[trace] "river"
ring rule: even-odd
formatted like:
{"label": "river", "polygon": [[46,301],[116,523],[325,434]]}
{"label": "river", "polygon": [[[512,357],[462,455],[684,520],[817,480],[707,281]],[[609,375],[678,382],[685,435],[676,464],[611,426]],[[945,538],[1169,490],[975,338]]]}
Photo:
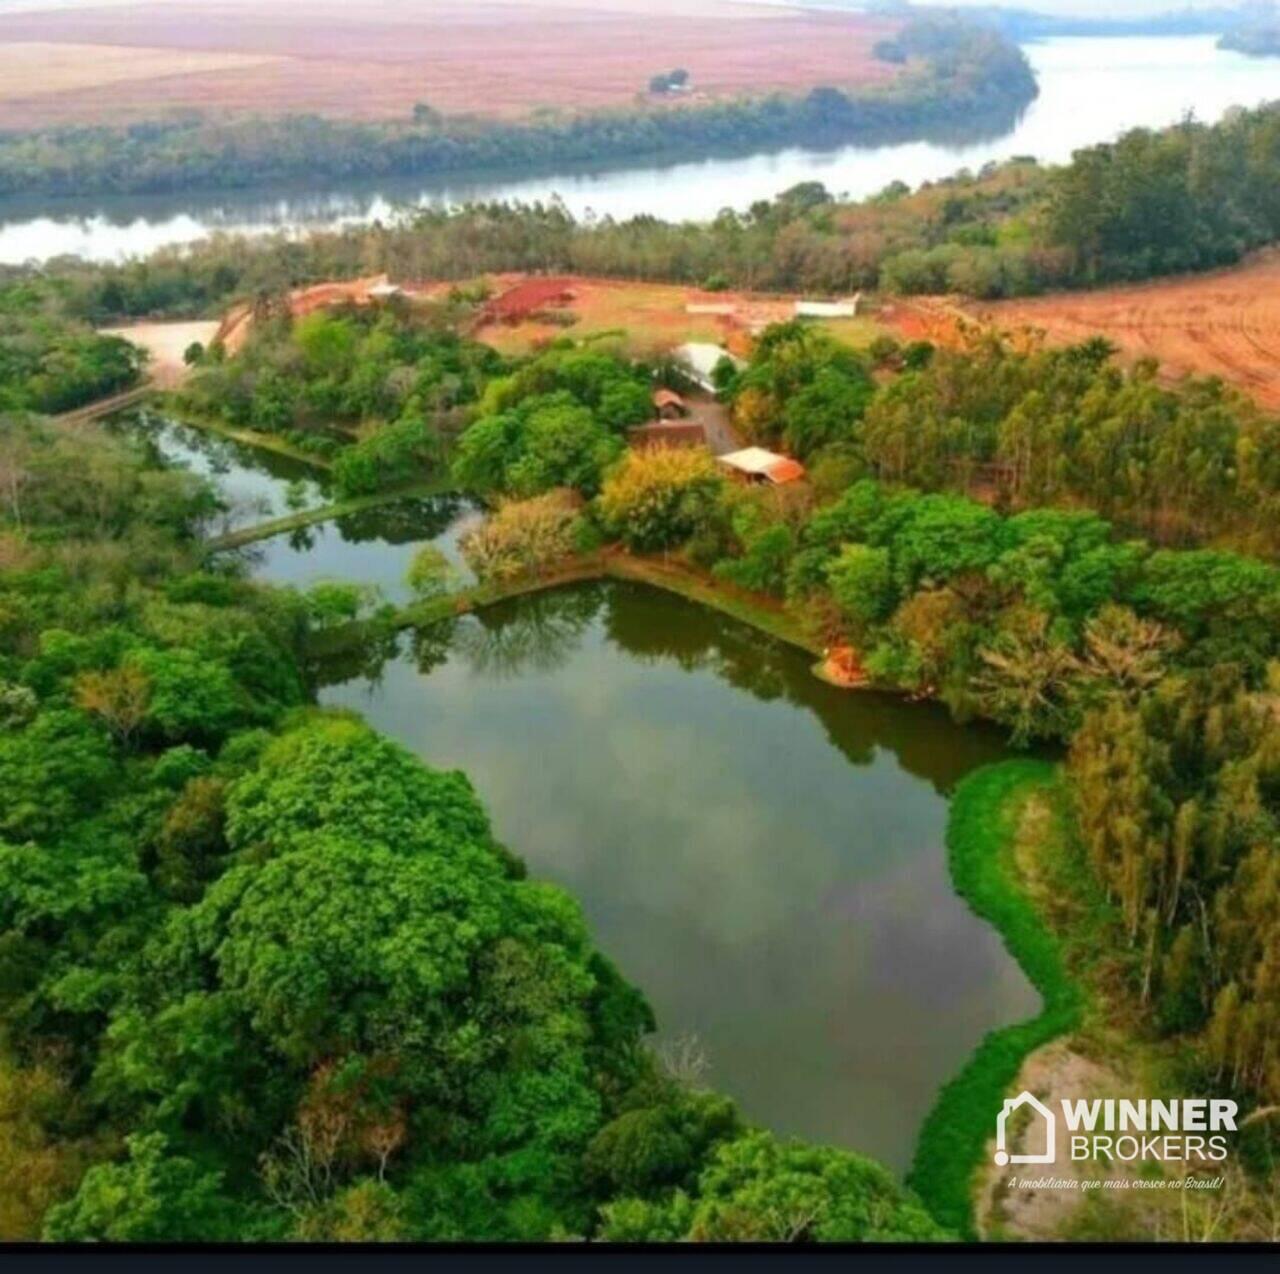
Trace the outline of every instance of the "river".
{"label": "river", "polygon": [[1276,62],[1216,49],[1214,36],[1187,37],[1055,38],[1026,46],[1042,91],[1014,130],[1002,136],[948,144],[921,142],[817,151],[796,148],[742,158],[604,168],[542,175],[485,174],[272,191],[69,200],[11,200],[0,204],[0,264],[75,254],[98,261],[142,256],[162,246],[192,242],[216,230],[258,232],[392,220],[404,206],[449,205],[473,199],[539,200],[558,195],[575,215],[625,218],[646,212],[670,220],[711,218],[723,207],[745,208],[801,181],[819,180],[835,193],[864,198],[898,179],[912,185],[1021,154],[1057,163],[1079,147],[1110,139],[1123,128],[1165,126],[1189,112],[1210,123],[1234,105],[1252,106],[1280,95]]}
{"label": "river", "polygon": [[[433,766],[466,770],[492,816],[497,834],[539,877],[556,881],[581,902],[596,943],[649,998],[660,1026],[658,1045],[682,1061],[705,1060],[704,1081],[735,1097],[748,1117],[778,1132],[860,1150],[902,1170],[935,1096],[989,1030],[1035,1014],[1040,1001],[992,928],[971,913],[951,887],[943,848],[949,793],[964,773],[1010,753],[999,731],[955,725],[941,709],[874,694],[841,692],[812,676],[809,657],[693,603],[638,585],[598,584],[530,597],[401,641],[389,657],[331,671],[320,701],[356,710]],[[412,552],[429,540],[457,559],[457,536],[475,512],[444,499],[323,525],[240,550],[248,571],[259,579],[302,585],[326,577],[377,583],[395,600]],[[114,428],[144,435],[163,456],[215,478],[227,496],[233,525],[284,512],[289,498],[324,499],[323,481],[304,481],[294,465],[152,416],[118,422]]]}

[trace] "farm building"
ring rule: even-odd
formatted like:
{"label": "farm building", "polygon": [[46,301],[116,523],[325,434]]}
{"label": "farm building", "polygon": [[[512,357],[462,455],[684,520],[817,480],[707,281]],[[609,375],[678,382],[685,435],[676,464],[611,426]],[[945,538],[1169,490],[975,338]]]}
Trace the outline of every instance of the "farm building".
{"label": "farm building", "polygon": [[733,356],[725,347],[716,344],[699,342],[690,342],[680,346],[675,352],[677,357],[686,367],[694,381],[705,391],[711,393],[716,392],[713,377],[714,369],[723,358],[728,358],[737,366],[742,366],[741,361]]}
{"label": "farm building", "polygon": [[727,467],[737,479],[748,483],[759,484],[782,485],[803,477],[805,472],[804,467],[797,460],[754,446],[718,456],[719,461]]}
{"label": "farm building", "polygon": [[628,443],[634,450],[648,450],[663,447],[707,447],[706,433],[702,425],[690,422],[657,422],[633,428],[628,431]]}
{"label": "farm building", "polygon": [[802,317],[826,319],[852,318],[857,316],[861,293],[845,300],[831,302],[800,299],[793,304],[796,317]]}
{"label": "farm building", "polygon": [[684,400],[680,395],[667,388],[658,388],[651,397],[659,420],[673,420],[681,418],[688,414],[688,409]]}
{"label": "farm building", "polygon": [[569,278],[533,276],[523,280],[491,300],[486,306],[481,317],[481,324],[488,322],[516,325],[541,310],[566,306],[576,297]]}

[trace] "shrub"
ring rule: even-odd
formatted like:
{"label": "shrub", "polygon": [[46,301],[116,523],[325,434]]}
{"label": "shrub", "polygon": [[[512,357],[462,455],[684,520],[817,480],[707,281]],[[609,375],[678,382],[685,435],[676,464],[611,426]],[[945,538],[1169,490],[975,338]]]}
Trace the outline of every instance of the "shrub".
{"label": "shrub", "polygon": [[581,502],[574,492],[558,489],[527,500],[502,502],[494,513],[479,527],[463,537],[460,546],[465,562],[482,582],[500,582],[539,572],[574,553],[579,541],[578,526],[580,522]]}

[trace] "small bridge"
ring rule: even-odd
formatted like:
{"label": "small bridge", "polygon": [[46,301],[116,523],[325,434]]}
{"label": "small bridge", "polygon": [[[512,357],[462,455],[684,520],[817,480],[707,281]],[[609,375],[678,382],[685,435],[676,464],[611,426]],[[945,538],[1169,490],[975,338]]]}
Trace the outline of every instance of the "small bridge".
{"label": "small bridge", "polygon": [[93,402],[53,417],[58,423],[73,424],[84,423],[110,415],[140,403],[154,391],[155,387],[151,382],[146,382],[131,389]]}

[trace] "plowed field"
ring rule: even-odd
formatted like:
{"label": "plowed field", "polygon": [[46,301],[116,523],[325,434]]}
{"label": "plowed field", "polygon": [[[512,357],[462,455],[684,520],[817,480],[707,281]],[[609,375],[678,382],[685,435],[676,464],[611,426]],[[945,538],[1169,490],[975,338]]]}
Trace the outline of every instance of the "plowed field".
{"label": "plowed field", "polygon": [[[350,118],[405,118],[418,101],[443,112],[518,118],[544,108],[574,111],[624,106],[646,98],[649,78],[681,66],[689,72],[689,91],[672,100],[695,101],[830,85],[849,88],[890,79],[897,70],[871,56],[873,43],[897,30],[902,21],[850,13],[819,13],[726,0],[469,0],[367,0],[359,5],[327,0],[144,0],[138,4],[67,7],[0,14],[0,65],[13,73],[0,76],[0,128],[152,118],[183,108],[230,114],[311,112]],[[103,68],[125,64],[129,69],[111,76]],[[129,50],[145,50],[145,59],[127,57]]]}
{"label": "plowed field", "polygon": [[1039,329],[1053,342],[1077,342],[1098,334],[1117,344],[1126,361],[1146,356],[1157,358],[1167,376],[1177,378],[1189,373],[1218,376],[1251,394],[1263,407],[1280,411],[1280,251],[1269,251],[1234,269],[1138,286],[968,307],[976,316],[1005,330]]}

